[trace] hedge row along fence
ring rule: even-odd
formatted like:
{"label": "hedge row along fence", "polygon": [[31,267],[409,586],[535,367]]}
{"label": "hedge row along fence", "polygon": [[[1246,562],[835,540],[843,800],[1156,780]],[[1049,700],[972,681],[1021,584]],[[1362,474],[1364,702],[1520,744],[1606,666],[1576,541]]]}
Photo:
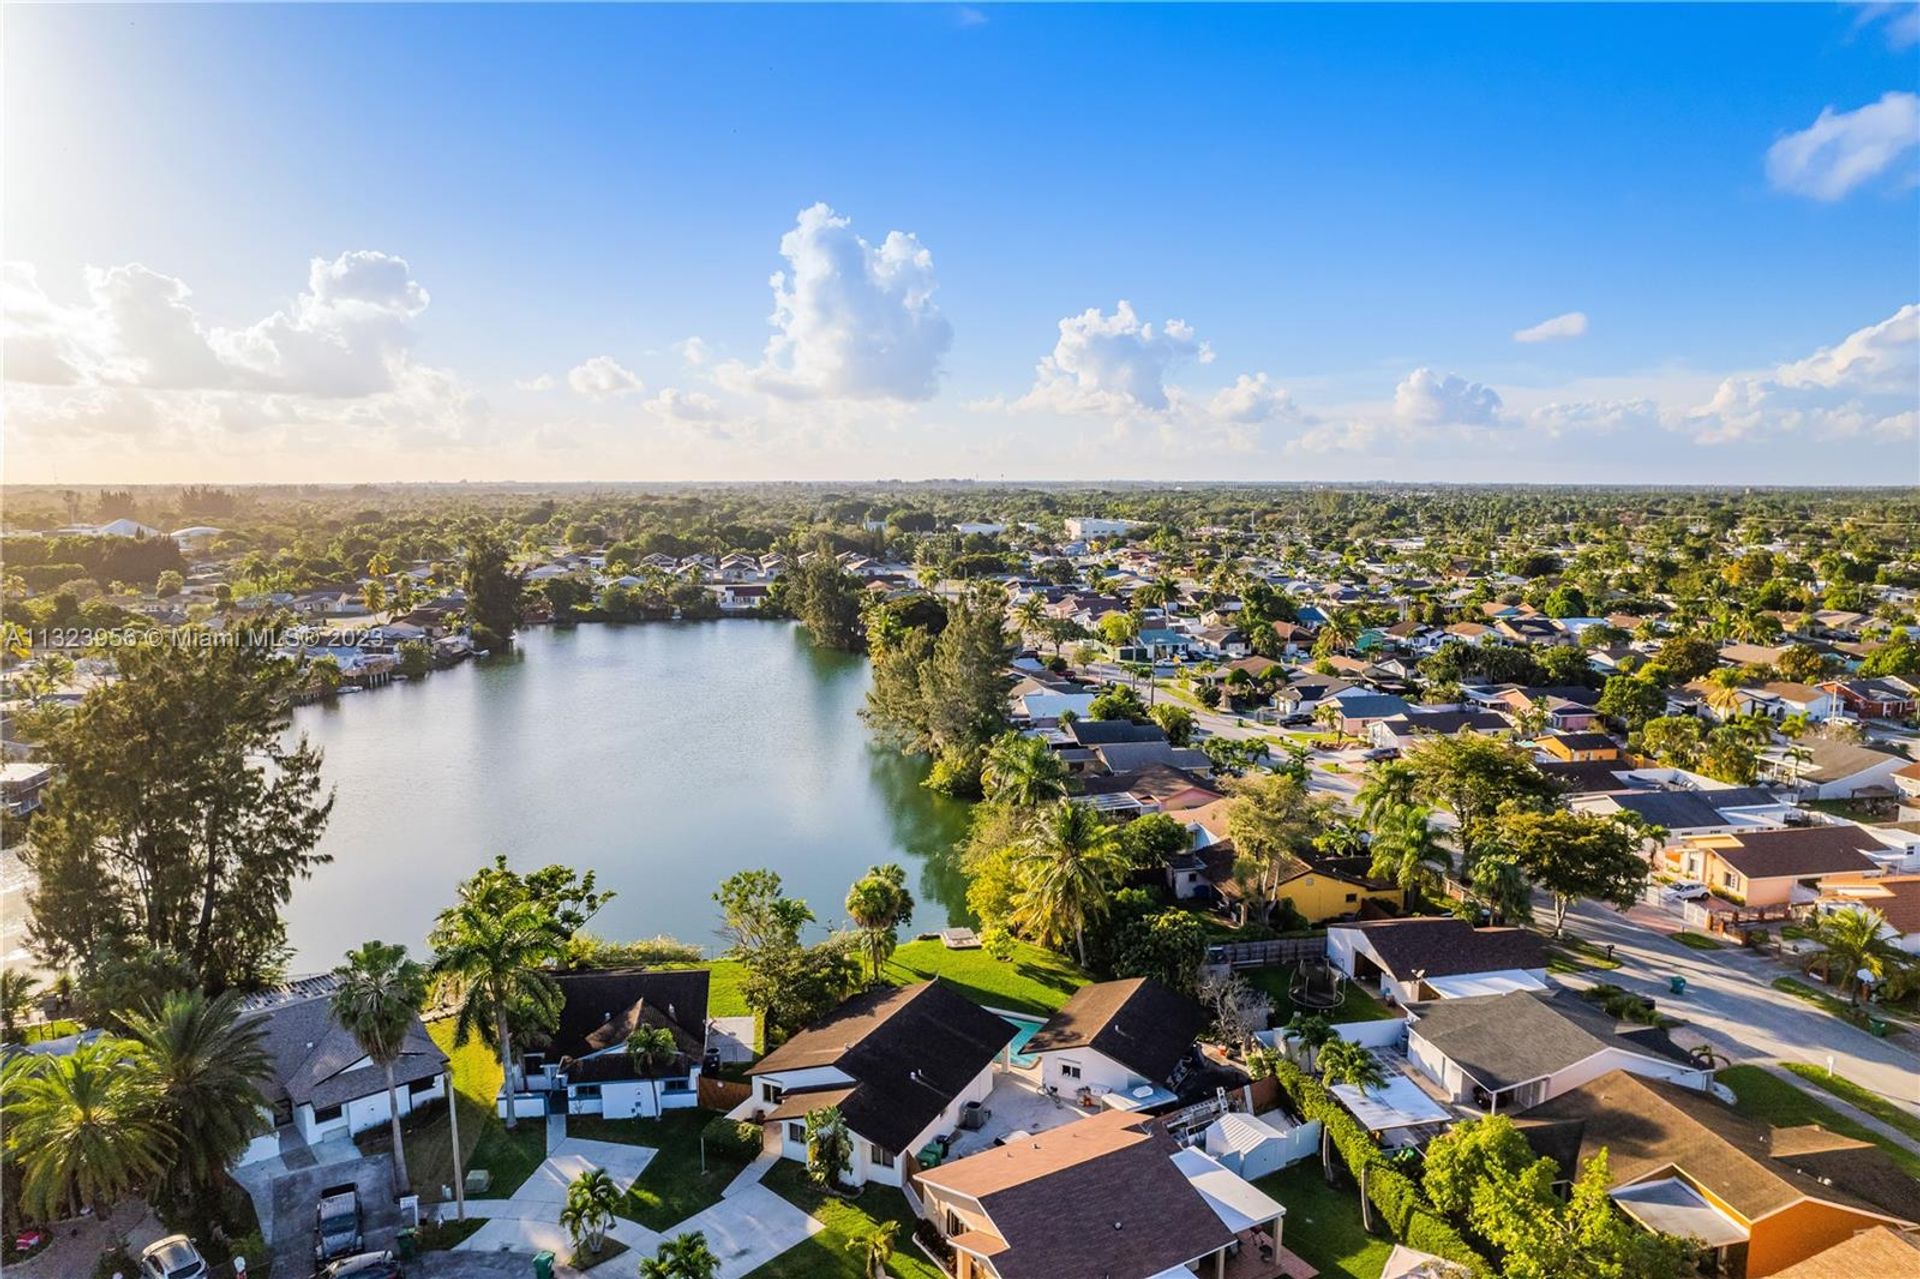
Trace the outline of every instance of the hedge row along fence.
{"label": "hedge row along fence", "polygon": [[1322,1083],[1286,1060],[1274,1062],[1274,1076],[1291,1100],[1296,1111],[1304,1120],[1318,1120],[1348,1169],[1397,1240],[1412,1248],[1458,1263],[1477,1276],[1491,1276],[1495,1269],[1431,1203],[1413,1179],[1392,1165],[1375,1141]]}

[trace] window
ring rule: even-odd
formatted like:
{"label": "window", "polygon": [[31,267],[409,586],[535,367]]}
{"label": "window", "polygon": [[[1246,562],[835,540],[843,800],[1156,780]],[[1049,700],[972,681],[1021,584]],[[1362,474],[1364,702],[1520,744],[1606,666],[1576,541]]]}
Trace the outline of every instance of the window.
{"label": "window", "polygon": [[1063,1060],[1059,1064],[1060,1073],[1063,1078],[1077,1080],[1082,1077],[1081,1067],[1078,1063]]}
{"label": "window", "polygon": [[881,1168],[892,1168],[897,1157],[893,1151],[874,1143],[869,1143],[869,1161],[873,1166]]}
{"label": "window", "polygon": [[779,1104],[784,1094],[784,1087],[770,1081],[762,1080],[763,1099],[770,1104]]}
{"label": "window", "polygon": [[1357,902],[1357,893],[1350,892],[1345,894],[1345,901],[1350,904]]}
{"label": "window", "polygon": [[314,1121],[316,1125],[331,1123],[339,1120],[342,1116],[342,1107],[338,1105],[314,1109]]}
{"label": "window", "polygon": [[691,1091],[691,1086],[686,1078],[669,1078],[661,1081],[660,1086],[663,1094],[680,1093],[684,1094]]}
{"label": "window", "polygon": [[570,1089],[573,1100],[598,1100],[601,1096],[601,1084],[587,1084],[575,1085]]}
{"label": "window", "polygon": [[409,1096],[415,1098],[431,1093],[439,1086],[439,1077],[435,1076],[415,1081],[409,1086]]}
{"label": "window", "polygon": [[800,1122],[790,1122],[786,1125],[787,1131],[787,1138],[790,1142],[801,1145],[805,1145],[805,1125]]}

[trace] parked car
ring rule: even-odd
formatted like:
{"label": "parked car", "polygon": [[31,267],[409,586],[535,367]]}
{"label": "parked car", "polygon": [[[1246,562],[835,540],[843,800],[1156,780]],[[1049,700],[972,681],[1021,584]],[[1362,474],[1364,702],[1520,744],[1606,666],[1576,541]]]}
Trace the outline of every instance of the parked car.
{"label": "parked car", "polygon": [[207,1263],[187,1235],[174,1235],[160,1239],[142,1251],[139,1264],[140,1279],[203,1279],[210,1274]]}
{"label": "parked car", "polygon": [[321,1273],[322,1279],[400,1279],[404,1274],[403,1267],[391,1251],[361,1253],[338,1260],[327,1266]]}
{"label": "parked car", "polygon": [[351,1254],[359,1254],[364,1246],[356,1186],[350,1183],[323,1189],[315,1211],[315,1231],[314,1254],[315,1262],[325,1262]]}
{"label": "parked car", "polygon": [[1707,896],[1710,890],[1704,884],[1693,880],[1684,880],[1665,885],[1664,892],[1669,896],[1677,900],[1691,900]]}
{"label": "parked car", "polygon": [[1370,762],[1377,762],[1397,760],[1401,757],[1401,752],[1398,747],[1388,746],[1369,748],[1361,754],[1363,759]]}
{"label": "parked car", "polygon": [[1296,712],[1283,715],[1276,722],[1282,727],[1310,727],[1315,723],[1312,713]]}

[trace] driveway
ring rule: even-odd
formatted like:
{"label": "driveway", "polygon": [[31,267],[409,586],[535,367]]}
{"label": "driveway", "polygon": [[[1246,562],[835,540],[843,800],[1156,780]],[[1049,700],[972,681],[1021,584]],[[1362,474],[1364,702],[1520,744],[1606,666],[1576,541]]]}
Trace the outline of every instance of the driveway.
{"label": "driveway", "polygon": [[[755,1185],[719,1202],[677,1224],[665,1234],[676,1235],[694,1231],[703,1233],[711,1250],[720,1260],[719,1279],[739,1279],[823,1229],[822,1224],[766,1187]],[[659,1246],[657,1237],[643,1250],[649,1255]],[[633,1246],[620,1231],[615,1234]]]}
{"label": "driveway", "polygon": [[[564,1258],[573,1251],[570,1236],[559,1224],[559,1215],[566,1201],[568,1187],[576,1176],[591,1168],[604,1168],[623,1195],[654,1157],[655,1148],[564,1137],[552,1145],[548,1157],[508,1199],[468,1199],[467,1216],[487,1219],[487,1223],[456,1247],[456,1252],[487,1254],[503,1252],[525,1255],[545,1250]],[[631,1249],[650,1253],[659,1245],[660,1235],[621,1218],[609,1233]]]}
{"label": "driveway", "polygon": [[401,1223],[394,1197],[390,1155],[363,1156],[351,1140],[337,1137],[310,1147],[300,1146],[282,1155],[235,1168],[232,1174],[253,1199],[263,1236],[272,1252],[277,1272],[306,1275],[313,1267],[312,1251],[315,1209],[323,1189],[351,1183],[357,1188],[364,1238],[368,1249],[392,1247]]}
{"label": "driveway", "polygon": [[[1576,981],[1609,982],[1655,999],[1661,1009],[1689,1023],[1677,1038],[1688,1043],[1694,1030],[1732,1061],[1781,1060],[1826,1066],[1831,1056],[1834,1072],[1882,1095],[1920,1117],[1920,1056],[1897,1041],[1879,1039],[1788,994],[1772,989],[1769,983],[1785,971],[1764,958],[1734,947],[1713,951],[1693,951],[1631,917],[1591,903],[1578,903],[1569,914],[1568,929],[1601,945],[1613,944],[1621,969],[1572,975]],[[1686,977],[1686,994],[1674,996],[1667,987],[1671,974]]]}

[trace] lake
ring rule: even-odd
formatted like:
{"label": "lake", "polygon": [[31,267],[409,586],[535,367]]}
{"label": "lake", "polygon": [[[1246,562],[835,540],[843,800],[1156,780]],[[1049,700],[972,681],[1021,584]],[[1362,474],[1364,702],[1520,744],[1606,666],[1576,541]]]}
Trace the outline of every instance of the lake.
{"label": "lake", "polygon": [[590,927],[612,940],[668,935],[713,947],[718,919],[711,892],[733,870],[765,866],[781,873],[789,895],[806,898],[823,924],[843,923],[845,891],[873,863],[901,861],[919,902],[912,926],[920,931],[964,918],[964,887],[951,854],[967,823],[968,806],[924,789],[925,764],[876,744],[858,714],[871,678],[866,658],[816,649],[793,623],[731,619],[716,622],[541,628],[521,634],[514,653],[295,711],[293,724],[325,752],[324,775],[338,797],[321,849],[334,859],[296,887],[287,915],[296,973],[326,968],[365,939],[400,941],[420,952],[434,915],[451,902],[457,882],[502,852],[517,869],[557,862],[598,873],[598,886],[618,893]]}

